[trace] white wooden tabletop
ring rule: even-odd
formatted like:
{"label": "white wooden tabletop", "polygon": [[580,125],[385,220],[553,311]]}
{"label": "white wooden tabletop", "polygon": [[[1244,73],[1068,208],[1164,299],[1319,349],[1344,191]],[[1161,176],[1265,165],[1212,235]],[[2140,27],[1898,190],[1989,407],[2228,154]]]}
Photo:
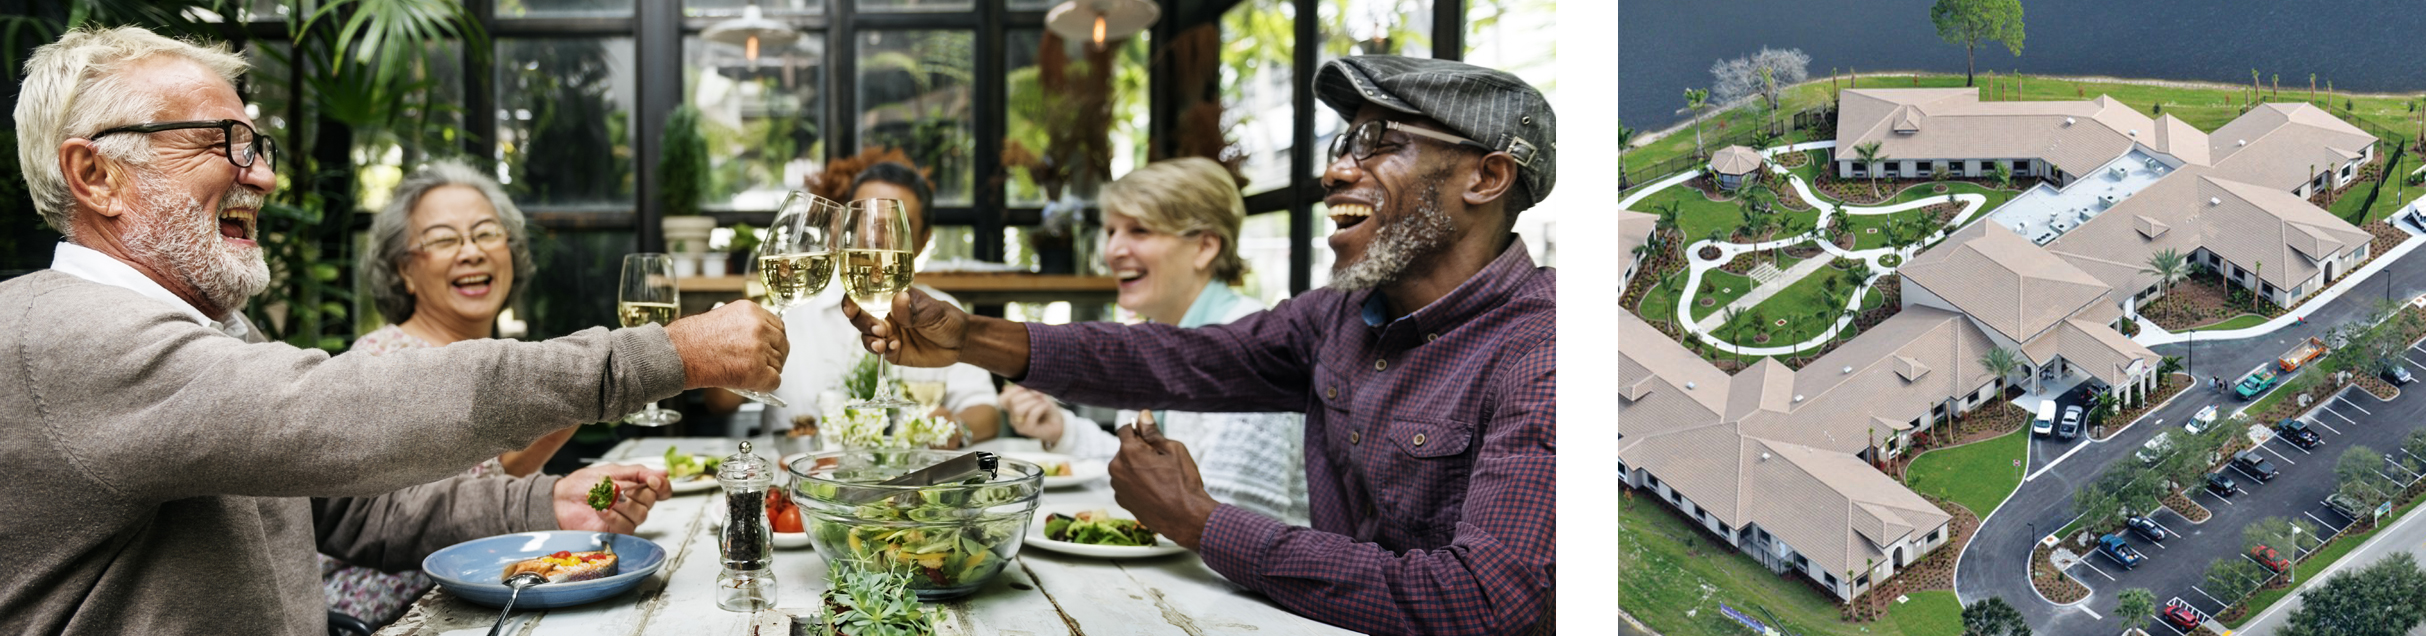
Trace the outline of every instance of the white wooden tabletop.
{"label": "white wooden tabletop", "polygon": [[[1190,552],[1147,559],[1103,559],[1072,556],[1024,547],[1012,564],[976,594],[940,604],[939,635],[1255,634],[1261,636],[1352,633],[1296,615],[1227,581]],[[530,636],[749,635],[814,634],[816,597],[824,589],[825,566],[812,547],[776,551],[777,609],[749,614],[718,609],[712,595],[719,567],[715,536],[704,515],[717,490],[712,489],[660,501],[634,535],[657,542],[668,551],[668,564],[633,591],[615,598],[577,607],[514,613],[503,633]],[[419,600],[406,616],[378,633],[382,636],[481,636],[497,618],[497,609],[471,604],[437,588]],[[644,438],[625,441],[605,455],[607,461],[661,456],[670,444],[690,453],[728,455],[736,450],[735,440],[724,438]],[[1107,479],[1083,487],[1044,491],[1040,505],[1113,502]],[[974,448],[992,451],[1037,450],[1033,440],[991,440]],[[772,458],[775,445],[760,440],[759,453]],[[804,629],[794,631],[795,615]]]}

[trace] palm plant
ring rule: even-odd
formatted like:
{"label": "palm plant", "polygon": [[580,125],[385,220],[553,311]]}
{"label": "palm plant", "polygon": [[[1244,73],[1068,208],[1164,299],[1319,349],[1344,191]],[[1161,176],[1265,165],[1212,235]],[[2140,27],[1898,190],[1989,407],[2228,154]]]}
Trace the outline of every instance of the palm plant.
{"label": "palm plant", "polygon": [[1979,362],[1985,369],[1993,373],[2001,385],[2007,380],[2011,374],[2023,365],[2015,352],[2009,348],[1997,347],[1986,352],[1980,357]]}
{"label": "palm plant", "polygon": [[1991,175],[2000,190],[2011,188],[2014,175],[2009,163],[2001,161],[1992,163],[1993,169]]}
{"label": "palm plant", "polygon": [[1870,179],[1872,197],[1879,197],[1876,184],[1878,172],[1877,164],[1889,157],[1881,152],[1882,144],[1878,140],[1857,145],[1855,149],[1857,155],[1863,163]]}
{"label": "palm plant", "polygon": [[1631,142],[1637,135],[1639,131],[1625,125],[1621,122],[1617,127],[1617,139],[1619,147],[1617,165],[1620,178],[1620,189],[1627,187],[1625,165],[1625,153],[1630,147]]}
{"label": "palm plant", "polygon": [[1701,132],[1700,115],[1708,104],[1710,94],[1708,89],[1689,88],[1684,90],[1683,96],[1687,103],[1687,109],[1689,116],[1693,117],[1697,157],[1707,156],[1704,150],[1704,144]]}
{"label": "palm plant", "polygon": [[[1722,325],[1736,325],[1744,316],[1744,311],[1738,308],[1730,306],[1722,311],[1723,318]],[[1742,360],[1739,348],[1730,343],[1725,347],[1734,355],[1734,359],[1738,368],[1742,368]]]}
{"label": "palm plant", "polygon": [[2156,276],[2161,287],[2168,294],[2173,286],[2188,275],[2188,265],[2184,256],[2177,249],[2167,248],[2151,254],[2145,268],[2141,269],[2140,273]]}

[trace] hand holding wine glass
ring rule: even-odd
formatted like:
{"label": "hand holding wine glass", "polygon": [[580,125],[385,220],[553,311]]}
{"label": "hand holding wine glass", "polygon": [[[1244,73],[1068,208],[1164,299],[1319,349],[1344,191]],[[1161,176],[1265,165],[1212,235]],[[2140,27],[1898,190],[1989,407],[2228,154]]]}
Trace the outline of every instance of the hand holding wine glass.
{"label": "hand holding wine glass", "polygon": [[[884,319],[892,308],[894,296],[910,287],[915,272],[912,250],[913,231],[902,202],[890,199],[866,199],[850,203],[839,238],[842,260],[839,273],[846,293],[853,304],[878,320]],[[883,381],[875,398],[851,403],[856,408],[900,408],[918,406],[913,402],[898,397],[891,381]]]}

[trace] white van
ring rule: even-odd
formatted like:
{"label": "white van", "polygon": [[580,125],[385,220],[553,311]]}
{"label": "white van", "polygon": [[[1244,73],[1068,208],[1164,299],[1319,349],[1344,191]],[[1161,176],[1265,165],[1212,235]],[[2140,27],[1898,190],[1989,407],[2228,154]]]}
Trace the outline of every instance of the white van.
{"label": "white van", "polygon": [[2052,433],[2058,410],[2057,400],[2050,399],[2042,402],[2038,408],[2037,413],[2030,426],[2033,436],[2046,436]]}

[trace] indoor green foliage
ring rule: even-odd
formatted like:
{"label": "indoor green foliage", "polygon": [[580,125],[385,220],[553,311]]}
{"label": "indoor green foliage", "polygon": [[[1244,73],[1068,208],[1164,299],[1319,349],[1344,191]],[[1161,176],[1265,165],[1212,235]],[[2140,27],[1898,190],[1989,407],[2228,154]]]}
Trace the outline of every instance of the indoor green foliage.
{"label": "indoor green foliage", "polygon": [[675,108],[669,115],[662,134],[661,160],[657,168],[661,202],[666,216],[698,215],[707,190],[710,173],[707,144],[701,133],[699,123],[700,113],[696,107],[686,103]]}
{"label": "indoor green foliage", "polygon": [[2289,615],[2289,624],[2284,633],[2290,636],[2397,636],[2407,633],[2426,619],[2426,575],[2410,552],[2395,549],[2386,558],[2362,569],[2340,573],[2327,579],[2324,584],[2301,594],[2302,606]]}
{"label": "indoor green foliage", "polygon": [[909,586],[911,573],[905,569],[875,570],[841,567],[829,567],[825,601],[831,627],[848,636],[915,636],[935,633],[934,611],[922,604]]}

